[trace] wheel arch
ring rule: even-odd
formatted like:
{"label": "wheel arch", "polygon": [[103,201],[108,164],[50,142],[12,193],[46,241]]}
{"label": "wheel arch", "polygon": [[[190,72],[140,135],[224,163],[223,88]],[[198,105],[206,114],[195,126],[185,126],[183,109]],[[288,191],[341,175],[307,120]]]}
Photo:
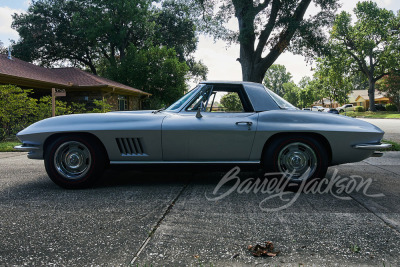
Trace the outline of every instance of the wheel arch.
{"label": "wheel arch", "polygon": [[46,149],[51,142],[62,136],[71,136],[76,135],[88,138],[90,138],[98,143],[106,158],[106,161],[109,162],[109,156],[107,151],[102,141],[95,135],[91,133],[85,132],[65,132],[61,133],[57,133],[53,134],[46,138],[45,142],[43,144],[43,158],[47,157],[46,156],[45,154],[47,149]]}
{"label": "wheel arch", "polygon": [[323,145],[324,149],[325,147],[329,158],[328,160],[330,166],[331,165],[332,159],[332,149],[330,144],[328,140],[322,134],[307,132],[281,132],[273,135],[267,139],[264,145],[261,156],[261,161],[259,162],[264,162],[264,158],[269,145],[273,142],[279,137],[280,138],[284,136],[288,137],[295,136],[305,136],[314,138]]}

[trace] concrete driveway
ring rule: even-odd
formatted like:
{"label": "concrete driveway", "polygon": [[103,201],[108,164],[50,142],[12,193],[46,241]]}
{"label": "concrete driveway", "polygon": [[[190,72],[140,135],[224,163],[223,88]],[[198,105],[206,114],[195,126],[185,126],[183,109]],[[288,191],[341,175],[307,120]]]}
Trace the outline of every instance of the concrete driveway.
{"label": "concrete driveway", "polygon": [[[382,158],[372,158],[356,164],[348,164],[330,168],[326,177],[337,182],[332,186],[327,184],[320,188],[308,188],[308,194],[279,190],[271,184],[264,190],[270,192],[246,192],[246,185],[256,180],[244,180],[250,177],[263,177],[261,173],[241,171],[233,181],[217,187],[227,172],[174,171],[158,170],[140,172],[108,170],[97,187],[86,190],[64,190],[53,184],[46,175],[42,161],[28,160],[24,153],[0,153],[0,266],[17,265],[43,266],[47,265],[82,266],[285,266],[400,266],[400,152],[389,152]],[[271,240],[280,254],[272,258],[256,258],[247,249],[247,245],[266,242]],[[235,186],[240,177],[240,187]]]}
{"label": "concrete driveway", "polygon": [[382,129],[384,131],[385,131],[384,139],[400,143],[400,119],[360,119],[366,121],[375,125]]}

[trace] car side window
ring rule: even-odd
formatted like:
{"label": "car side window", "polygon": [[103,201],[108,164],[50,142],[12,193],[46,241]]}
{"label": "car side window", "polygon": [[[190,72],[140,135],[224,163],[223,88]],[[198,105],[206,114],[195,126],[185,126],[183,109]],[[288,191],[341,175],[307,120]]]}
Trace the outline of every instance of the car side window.
{"label": "car side window", "polygon": [[211,95],[209,103],[208,101],[206,112],[244,112],[243,104],[242,103],[238,93],[237,92],[215,91]]}
{"label": "car side window", "polygon": [[213,86],[209,85],[200,92],[191,102],[186,109],[186,111],[197,111],[202,102],[205,108],[203,112],[222,112],[227,113],[248,112],[252,112],[253,110],[247,97],[242,87],[234,86]]}
{"label": "car side window", "polygon": [[202,102],[205,108],[207,102],[213,87],[211,86],[205,86],[200,92],[189,104],[189,105],[186,110],[189,111],[197,111],[201,105]]}

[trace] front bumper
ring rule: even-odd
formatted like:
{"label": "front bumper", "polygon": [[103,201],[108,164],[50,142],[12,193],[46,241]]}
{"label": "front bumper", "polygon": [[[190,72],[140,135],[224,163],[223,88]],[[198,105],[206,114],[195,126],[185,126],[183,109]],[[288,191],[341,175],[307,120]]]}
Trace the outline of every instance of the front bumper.
{"label": "front bumper", "polygon": [[[359,145],[355,145],[352,147],[356,149],[367,150],[381,150],[389,148],[393,145],[389,144],[357,144]],[[378,151],[374,151],[371,157],[382,157],[383,155],[383,153]]]}
{"label": "front bumper", "polygon": [[25,145],[27,144],[21,144],[23,145],[15,146],[14,149],[19,151],[28,152],[32,150],[37,150],[40,148],[36,146]]}
{"label": "front bumper", "polygon": [[381,150],[389,148],[393,145],[390,144],[356,144],[358,145],[354,145],[353,148],[367,150]]}

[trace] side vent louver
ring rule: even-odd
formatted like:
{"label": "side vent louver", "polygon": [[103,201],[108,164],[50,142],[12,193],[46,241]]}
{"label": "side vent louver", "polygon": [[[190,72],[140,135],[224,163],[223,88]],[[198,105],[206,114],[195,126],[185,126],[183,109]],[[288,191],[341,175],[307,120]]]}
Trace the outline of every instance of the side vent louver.
{"label": "side vent louver", "polygon": [[116,142],[118,146],[120,152],[122,156],[147,156],[147,155],[144,150],[141,138],[116,138]]}

